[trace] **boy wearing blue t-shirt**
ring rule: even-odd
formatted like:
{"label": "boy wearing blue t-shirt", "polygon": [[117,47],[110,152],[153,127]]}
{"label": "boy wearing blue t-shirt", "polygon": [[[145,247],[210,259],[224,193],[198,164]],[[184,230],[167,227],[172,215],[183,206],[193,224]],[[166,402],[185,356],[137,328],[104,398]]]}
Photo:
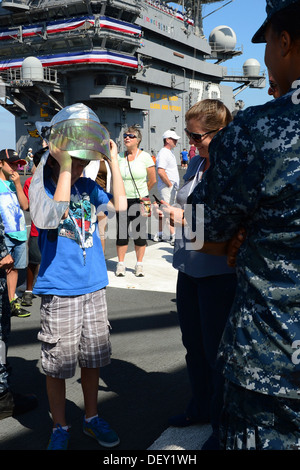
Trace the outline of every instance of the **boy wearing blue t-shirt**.
{"label": "boy wearing blue t-shirt", "polygon": [[25,217],[23,211],[28,209],[28,201],[22,187],[19,173],[17,172],[18,164],[23,165],[27,162],[21,159],[16,151],[12,149],[4,149],[0,151],[0,211],[5,229],[5,242],[8,249],[14,260],[14,267],[7,275],[7,286],[12,316],[25,317],[29,316],[30,312],[22,308],[19,299],[15,297],[18,279],[18,270],[27,268],[27,251],[26,247],[27,233],[25,221]]}
{"label": "boy wearing blue t-shirt", "polygon": [[[115,447],[119,442],[119,438],[104,420],[98,417],[97,404],[99,373],[99,368],[109,364],[111,351],[110,347],[105,288],[108,283],[106,265],[99,234],[96,229],[97,221],[97,214],[110,208],[116,211],[126,210],[127,205],[124,187],[117,160],[117,148],[93,111],[79,103],[63,109],[51,121],[51,132],[49,138],[49,151],[44,156],[33,177],[29,191],[30,210],[33,221],[39,229],[39,244],[42,257],[38,276],[33,292],[41,296],[41,330],[37,336],[42,342],[42,367],[47,376],[47,391],[54,427],[48,447],[49,450],[66,449],[69,441],[68,427],[65,415],[65,380],[74,375],[77,359],[81,368],[81,381],[84,398],[85,412],[83,431],[94,438],[104,447]],[[99,159],[104,156],[108,160],[112,174],[112,195],[105,192],[95,181],[81,176],[85,167],[91,160]]]}
{"label": "boy wearing blue t-shirt", "polygon": [[185,147],[181,153],[181,168],[187,169],[188,163],[188,152]]}

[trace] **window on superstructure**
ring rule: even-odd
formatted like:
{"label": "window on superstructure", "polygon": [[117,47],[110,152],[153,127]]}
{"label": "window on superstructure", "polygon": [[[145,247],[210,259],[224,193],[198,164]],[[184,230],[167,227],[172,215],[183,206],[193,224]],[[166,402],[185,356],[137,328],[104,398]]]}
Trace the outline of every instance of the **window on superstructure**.
{"label": "window on superstructure", "polygon": [[127,80],[127,76],[123,74],[117,74],[113,73],[115,74],[98,74],[95,78],[95,86],[108,85],[122,86],[126,86]]}

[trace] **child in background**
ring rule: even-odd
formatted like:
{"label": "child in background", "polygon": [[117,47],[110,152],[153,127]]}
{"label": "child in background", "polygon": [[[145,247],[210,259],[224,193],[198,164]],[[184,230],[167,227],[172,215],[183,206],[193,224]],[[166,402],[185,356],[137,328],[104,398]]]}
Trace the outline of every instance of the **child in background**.
{"label": "child in background", "polygon": [[26,244],[27,238],[27,233],[25,221],[25,217],[23,211],[28,209],[28,201],[24,193],[21,183],[19,173],[17,172],[18,164],[22,165],[27,163],[25,160],[21,159],[16,151],[12,149],[4,149],[0,151],[0,210],[5,229],[5,242],[8,249],[14,260],[14,267],[7,275],[7,286],[12,316],[25,317],[30,316],[30,312],[21,307],[20,299],[16,298],[16,291],[18,279],[18,270],[27,268],[27,248]]}
{"label": "child in background", "polygon": [[[41,258],[41,255],[38,244],[38,231],[33,222],[32,221],[31,225],[28,243],[28,261],[27,270],[26,285],[26,289],[22,296],[21,303],[22,306],[27,306],[27,307],[32,305],[33,295],[32,291],[33,289],[34,281],[38,272],[39,267]],[[35,153],[33,157],[33,166],[31,170],[32,174],[33,174],[40,161],[42,155],[46,152],[48,148],[44,147]],[[31,176],[24,182],[23,190],[29,202],[29,197],[28,193],[30,184],[31,184],[32,176]]]}
{"label": "child in background", "polygon": [[188,152],[185,147],[181,153],[181,168],[186,169],[187,169],[188,163]]}

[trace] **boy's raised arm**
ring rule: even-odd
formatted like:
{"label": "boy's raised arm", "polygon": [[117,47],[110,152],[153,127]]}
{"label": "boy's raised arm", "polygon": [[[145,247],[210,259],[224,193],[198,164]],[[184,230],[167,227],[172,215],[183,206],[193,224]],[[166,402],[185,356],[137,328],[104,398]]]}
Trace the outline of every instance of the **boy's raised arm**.
{"label": "boy's raised arm", "polygon": [[108,160],[110,167],[112,175],[112,189],[113,199],[108,203],[108,207],[117,211],[125,211],[127,208],[127,199],[124,185],[122,177],[120,172],[117,155],[118,154],[117,150],[117,146],[115,142],[110,138],[110,145],[111,161]]}

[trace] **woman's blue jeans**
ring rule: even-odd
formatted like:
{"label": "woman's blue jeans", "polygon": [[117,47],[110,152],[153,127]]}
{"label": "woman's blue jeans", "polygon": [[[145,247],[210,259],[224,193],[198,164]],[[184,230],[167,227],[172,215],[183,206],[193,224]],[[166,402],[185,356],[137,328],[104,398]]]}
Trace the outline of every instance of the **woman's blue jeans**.
{"label": "woman's blue jeans", "polygon": [[236,274],[232,273],[199,278],[195,278],[179,271],[177,283],[177,308],[183,344],[186,349],[186,363],[192,391],[192,398],[186,410],[187,416],[202,420],[210,420],[214,430],[218,430],[220,414],[223,406],[223,394],[224,380],[221,371],[217,369],[216,364],[217,353],[224,328],[229,315],[235,294],[236,286]]}

